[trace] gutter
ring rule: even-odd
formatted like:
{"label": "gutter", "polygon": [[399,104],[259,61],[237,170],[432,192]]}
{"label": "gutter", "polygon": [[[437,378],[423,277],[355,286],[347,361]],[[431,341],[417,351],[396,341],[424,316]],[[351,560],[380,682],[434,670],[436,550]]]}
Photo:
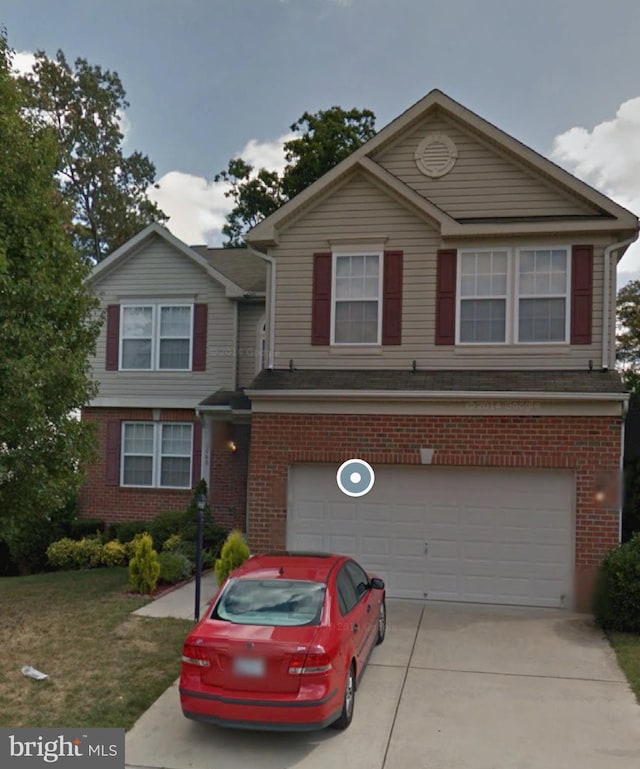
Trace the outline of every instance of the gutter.
{"label": "gutter", "polygon": [[623,525],[623,514],[625,495],[624,461],[625,447],[625,437],[626,419],[629,409],[629,401],[628,399],[623,403],[623,408],[621,422],[621,434],[620,457],[619,492],[619,518],[618,543],[622,543]]}
{"label": "gutter", "polygon": [[266,369],[273,370],[275,365],[274,358],[275,320],[276,275],[276,261],[274,257],[259,251],[251,246],[247,245],[247,250],[255,256],[268,262],[271,268],[270,272],[269,291],[269,310],[268,333],[267,358],[267,362]]}
{"label": "gutter", "polygon": [[564,401],[611,401],[623,403],[623,414],[628,407],[629,393],[603,393],[528,391],[447,391],[379,390],[265,390],[247,389],[246,394],[251,398],[267,400],[274,399],[305,400],[394,400],[398,399],[415,401],[424,400],[495,400],[499,401],[516,400]]}
{"label": "gutter", "polygon": [[610,290],[611,292],[610,279],[611,265],[610,261],[612,253],[629,246],[637,240],[639,234],[637,231],[634,236],[610,245],[605,248],[604,255],[603,298],[603,314],[602,337],[602,370],[609,370],[609,331],[610,323],[609,319],[610,307]]}

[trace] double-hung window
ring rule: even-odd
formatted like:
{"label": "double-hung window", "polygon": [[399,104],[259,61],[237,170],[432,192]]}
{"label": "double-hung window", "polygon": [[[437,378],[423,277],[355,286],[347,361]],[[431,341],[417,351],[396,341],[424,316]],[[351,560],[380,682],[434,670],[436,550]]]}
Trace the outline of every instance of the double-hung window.
{"label": "double-hung window", "polygon": [[570,267],[570,251],[568,247],[524,247],[517,249],[462,249],[459,253],[458,269],[457,340],[458,344],[471,344],[566,343],[569,337]]}
{"label": "double-hung window", "polygon": [[505,343],[507,336],[508,255],[506,250],[478,250],[476,251],[462,251],[460,257],[460,273],[459,342],[464,343]]}
{"label": "double-hung window", "polygon": [[332,344],[381,344],[382,284],[382,253],[334,254],[333,327]]}
{"label": "double-hung window", "polygon": [[123,422],[121,476],[123,486],[132,486],[174,488],[191,488],[193,431],[191,423]]}
{"label": "double-hung window", "polygon": [[518,256],[517,313],[517,342],[565,342],[568,334],[568,250],[563,249],[520,249]]}
{"label": "double-hung window", "polygon": [[121,306],[121,329],[120,370],[169,370],[182,371],[191,369],[191,357],[193,329],[193,306],[189,304],[126,304]]}

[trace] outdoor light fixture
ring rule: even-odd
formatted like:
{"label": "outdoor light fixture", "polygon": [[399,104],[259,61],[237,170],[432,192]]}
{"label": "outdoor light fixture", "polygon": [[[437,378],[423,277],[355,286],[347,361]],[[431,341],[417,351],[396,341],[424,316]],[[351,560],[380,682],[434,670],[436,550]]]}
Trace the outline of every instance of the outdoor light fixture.
{"label": "outdoor light fixture", "polygon": [[232,440],[231,440],[229,441],[228,441],[227,445],[231,452],[234,453],[237,451],[237,447],[236,443]]}

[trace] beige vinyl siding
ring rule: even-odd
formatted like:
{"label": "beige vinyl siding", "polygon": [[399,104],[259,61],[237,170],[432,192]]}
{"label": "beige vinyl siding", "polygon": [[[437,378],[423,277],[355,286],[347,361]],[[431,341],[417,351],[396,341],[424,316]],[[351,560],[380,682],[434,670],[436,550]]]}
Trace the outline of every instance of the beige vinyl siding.
{"label": "beige vinyl siding", "polygon": [[[580,215],[598,213],[591,206],[548,182],[541,176],[504,152],[466,130],[453,120],[432,116],[410,129],[390,146],[382,149],[371,158],[453,217],[527,216],[538,215]],[[441,178],[430,178],[423,174],[416,165],[414,154],[421,140],[430,132],[444,132],[452,139],[458,149],[458,158],[452,170]]]}
{"label": "beige vinyl siding", "polygon": [[246,388],[256,376],[259,352],[259,327],[265,318],[265,308],[263,304],[257,303],[241,303],[238,308],[238,378],[237,387]]}
{"label": "beige vinyl siding", "polygon": [[225,289],[196,264],[160,238],[154,238],[95,284],[94,288],[104,308],[110,304],[119,304],[132,300],[173,300],[183,302],[206,303],[208,307],[207,351],[206,372],[165,372],[161,371],[125,372],[105,370],[106,340],[106,322],[98,339],[96,355],[92,362],[93,374],[99,385],[98,398],[157,398],[191,400],[195,404],[219,388],[233,389],[235,382],[234,302],[225,297]]}
{"label": "beige vinyl siding", "polygon": [[[415,359],[419,368],[587,368],[590,358],[597,367],[601,358],[602,279],[603,242],[596,245],[594,271],[593,340],[591,345],[573,346],[518,345],[465,348],[435,345],[435,289],[437,248],[456,247],[459,243],[442,243],[438,233],[362,175],[357,175],[301,217],[281,234],[279,246],[271,250],[277,261],[277,283],[275,345],[275,368],[287,368],[291,359],[297,368],[384,368],[409,369]],[[370,349],[351,346],[344,348],[310,345],[313,253],[331,251],[331,244],[341,239],[360,240],[365,243],[384,241],[384,249],[404,251],[402,345]],[[494,245],[569,245],[573,242],[590,243],[594,238],[564,236],[560,239],[500,240]],[[465,245],[492,245],[488,239],[481,243]]]}

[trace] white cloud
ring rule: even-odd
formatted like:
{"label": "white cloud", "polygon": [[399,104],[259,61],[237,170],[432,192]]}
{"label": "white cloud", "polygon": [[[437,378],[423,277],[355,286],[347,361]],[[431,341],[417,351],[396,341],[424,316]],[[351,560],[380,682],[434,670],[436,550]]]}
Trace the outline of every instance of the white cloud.
{"label": "white cloud", "polygon": [[256,139],[250,139],[239,153],[239,156],[256,168],[262,167],[280,172],[284,169],[286,161],[285,160],[283,147],[285,143],[295,137],[295,133],[293,132],[283,135],[272,141],[261,142]]}
{"label": "white cloud", "polygon": [[176,171],[171,171],[158,179],[157,188],[153,187],[148,190],[149,198],[156,203],[169,217],[168,228],[174,235],[189,245],[206,244],[212,246],[221,244],[221,229],[231,205],[229,200],[223,195],[229,185],[209,181],[202,177]]}
{"label": "white cloud", "polygon": [[35,63],[35,56],[32,52],[26,51],[20,51],[14,53],[12,61],[12,69],[16,74],[21,75],[29,74],[32,70]]}
{"label": "white cloud", "polygon": [[[220,246],[223,240],[221,232],[226,216],[233,206],[232,201],[223,194],[230,188],[227,183],[210,181],[203,177],[172,170],[157,181],[157,187],[151,187],[148,191],[149,198],[158,204],[169,218],[167,225],[171,232],[186,243],[192,245],[205,243],[210,246]],[[256,168],[264,167],[281,172],[285,166],[283,144],[295,134],[287,134],[271,141],[260,141],[256,139],[250,139],[238,155]]]}
{"label": "white cloud", "polygon": [[[640,96],[623,103],[613,118],[597,125],[590,130],[583,127],[574,127],[556,137],[553,143],[552,158],[576,175],[635,213],[640,212]],[[620,285],[629,280],[640,278],[640,243],[630,247],[621,263],[618,281]]]}

